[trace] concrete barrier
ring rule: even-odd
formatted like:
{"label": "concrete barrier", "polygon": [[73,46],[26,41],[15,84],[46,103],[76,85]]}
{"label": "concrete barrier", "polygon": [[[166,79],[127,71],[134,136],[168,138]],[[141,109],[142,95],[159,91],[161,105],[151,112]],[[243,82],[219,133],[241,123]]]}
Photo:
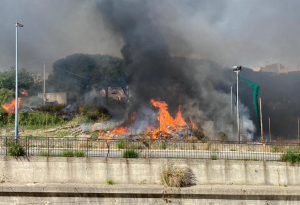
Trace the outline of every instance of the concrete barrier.
{"label": "concrete barrier", "polygon": [[300,186],[300,167],[296,165],[292,166],[287,163],[279,162],[251,161],[215,160],[199,160],[195,159],[191,160],[185,159],[131,159],[97,158],[82,158],[46,157],[17,158],[0,156],[0,181],[4,182],[19,183],[70,183],[93,184],[105,184],[109,178],[118,184],[160,184],[160,175],[162,166],[167,162],[171,162],[178,166],[187,166],[192,170],[195,175],[199,185],[208,184],[231,185],[261,185],[284,186]]}

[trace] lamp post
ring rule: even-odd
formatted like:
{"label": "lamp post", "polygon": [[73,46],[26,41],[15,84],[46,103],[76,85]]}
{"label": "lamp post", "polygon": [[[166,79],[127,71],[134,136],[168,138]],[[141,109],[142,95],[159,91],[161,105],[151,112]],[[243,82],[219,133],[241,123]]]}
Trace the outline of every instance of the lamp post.
{"label": "lamp post", "polygon": [[15,90],[15,143],[17,143],[18,131],[18,27],[23,27],[23,25],[17,22],[16,21],[15,27],[16,25],[16,73]]}
{"label": "lamp post", "polygon": [[234,65],[233,70],[237,75],[237,92],[236,90],[237,94],[236,93],[237,97],[237,122],[238,136],[239,144],[240,142],[240,136],[239,121],[239,110],[238,95],[238,73],[242,70],[242,66],[235,66]]}

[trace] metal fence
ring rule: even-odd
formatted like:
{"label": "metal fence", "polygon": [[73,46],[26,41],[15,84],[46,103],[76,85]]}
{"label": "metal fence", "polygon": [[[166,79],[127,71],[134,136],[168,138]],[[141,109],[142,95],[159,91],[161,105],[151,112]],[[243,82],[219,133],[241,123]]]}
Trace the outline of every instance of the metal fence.
{"label": "metal fence", "polygon": [[[18,143],[22,148],[26,156],[67,157],[97,157],[120,158],[178,158],[201,159],[222,159],[245,160],[258,160],[279,161],[290,151],[299,155],[299,144],[277,143],[272,143],[244,142],[240,144],[234,141],[197,141],[159,140],[146,140],[120,139],[98,140],[67,138],[24,137],[18,137]],[[0,138],[0,155],[11,155],[14,145],[14,137],[5,136]]]}

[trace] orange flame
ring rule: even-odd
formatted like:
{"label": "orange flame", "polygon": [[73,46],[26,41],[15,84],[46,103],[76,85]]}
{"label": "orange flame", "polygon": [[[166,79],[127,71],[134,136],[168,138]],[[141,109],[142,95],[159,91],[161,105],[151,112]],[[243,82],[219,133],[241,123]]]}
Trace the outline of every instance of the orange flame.
{"label": "orange flame", "polygon": [[109,133],[112,134],[128,134],[129,132],[127,131],[129,131],[127,127],[118,127],[120,128],[116,128]]}
{"label": "orange flame", "polygon": [[190,122],[191,124],[191,128],[194,129],[198,129],[198,127],[194,122],[192,118],[193,117],[189,117]]}
{"label": "orange flame", "polygon": [[172,130],[178,130],[184,126],[186,126],[186,122],[183,120],[182,115],[180,110],[181,106],[179,106],[179,109],[176,115],[175,119],[169,114],[168,109],[168,105],[163,101],[156,101],[152,99],[150,101],[154,107],[158,107],[159,109],[159,115],[157,119],[158,119],[160,123],[159,127],[152,132],[152,138],[155,139],[157,138],[160,133],[165,134],[170,134]]}
{"label": "orange flame", "polygon": [[24,88],[23,91],[20,93],[23,95],[28,96],[28,94],[26,90]]}
{"label": "orange flame", "polygon": [[[3,109],[4,109],[9,113],[14,113],[15,111],[15,106],[16,102],[15,104],[15,99],[12,99],[9,103],[5,104],[2,104]],[[20,108],[20,106],[21,98],[18,98],[18,108]]]}

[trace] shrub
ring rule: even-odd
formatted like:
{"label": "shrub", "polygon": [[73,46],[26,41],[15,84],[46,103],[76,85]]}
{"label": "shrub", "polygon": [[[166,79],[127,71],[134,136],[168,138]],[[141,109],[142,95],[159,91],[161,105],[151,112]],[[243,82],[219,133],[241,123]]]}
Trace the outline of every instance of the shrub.
{"label": "shrub", "polygon": [[84,151],[77,150],[76,152],[75,150],[75,156],[78,157],[84,157],[85,155]]}
{"label": "shrub", "polygon": [[211,156],[211,160],[217,160],[218,158],[218,156],[214,154],[212,155]]}
{"label": "shrub", "polygon": [[219,135],[220,140],[225,141],[229,140],[228,139],[228,135],[224,132],[219,132],[218,137]]}
{"label": "shrub", "polygon": [[7,144],[9,148],[8,151],[8,155],[11,156],[17,157],[20,156],[25,156],[26,154],[26,152],[24,148],[24,144],[23,146],[20,142],[14,143],[16,142],[8,142]]}
{"label": "shrub", "polygon": [[187,167],[175,167],[174,164],[170,163],[166,164],[165,164],[162,170],[161,175],[161,181],[162,185],[170,187],[185,187],[191,185],[195,183],[196,179],[193,173],[192,174],[192,170]]}
{"label": "shrub", "polygon": [[163,141],[160,145],[161,150],[162,149],[166,149],[167,148],[167,144],[164,142]]}
{"label": "shrub", "polygon": [[48,151],[40,151],[38,154],[38,156],[42,156],[47,157],[48,155]]}
{"label": "shrub", "polygon": [[279,152],[279,150],[278,146],[274,145],[270,145],[270,151],[273,152]]}
{"label": "shrub", "polygon": [[126,158],[138,158],[139,157],[139,153],[133,149],[128,149],[130,150],[127,150],[123,152],[123,156],[121,157]]}
{"label": "shrub", "polygon": [[73,151],[69,150],[63,150],[62,155],[64,157],[74,157],[74,155]]}
{"label": "shrub", "polygon": [[280,161],[290,162],[292,164],[299,163],[300,161],[300,155],[298,150],[292,149],[287,149],[285,154],[282,154],[280,159],[282,160]]}
{"label": "shrub", "polygon": [[127,141],[123,140],[118,140],[116,145],[117,147],[117,149],[124,149],[127,145],[128,144]]}
{"label": "shrub", "polygon": [[53,104],[51,105],[45,105],[37,107],[37,110],[41,112],[54,113],[58,113],[62,111],[62,109],[66,107],[66,104]]}
{"label": "shrub", "polygon": [[108,115],[108,110],[102,106],[100,107],[96,107],[98,106],[83,104],[85,105],[80,105],[79,108],[78,112],[88,117],[88,119],[93,120],[100,120],[105,121],[109,119],[110,117],[109,113]]}
{"label": "shrub", "polygon": [[199,128],[201,129],[193,129],[192,132],[195,137],[199,140],[205,140],[207,137],[204,132],[203,129]]}
{"label": "shrub", "polygon": [[114,185],[115,183],[113,180],[109,179],[105,182],[109,185]]}

